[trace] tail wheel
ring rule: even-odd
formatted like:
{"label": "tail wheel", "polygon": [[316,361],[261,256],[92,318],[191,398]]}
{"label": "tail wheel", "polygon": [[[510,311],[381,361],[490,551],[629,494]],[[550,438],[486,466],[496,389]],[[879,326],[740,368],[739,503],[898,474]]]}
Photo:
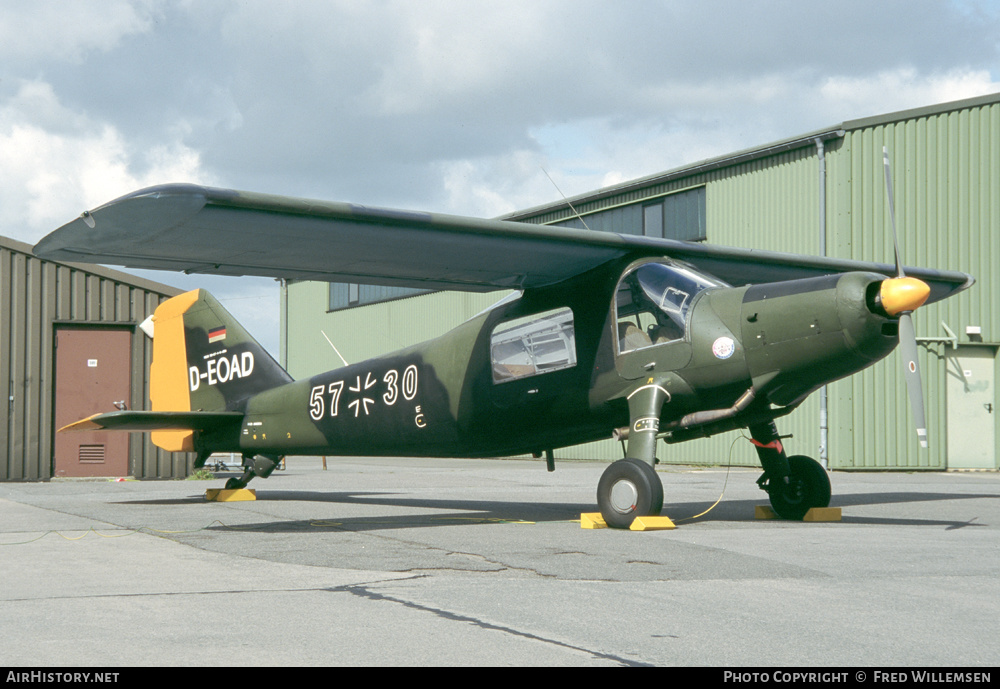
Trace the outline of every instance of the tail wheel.
{"label": "tail wheel", "polygon": [[250,481],[255,477],[268,478],[283,459],[283,456],[269,455],[258,455],[252,456],[244,455],[243,460],[244,474],[239,478],[230,478],[225,485],[225,489],[241,489],[246,487]]}
{"label": "tail wheel", "polygon": [[801,520],[812,507],[828,507],[831,496],[831,486],[828,474],[821,464],[809,457],[798,455],[788,457],[789,471],[789,479],[787,483],[773,481],[768,484],[768,491],[771,505],[775,513],[781,518],[791,520]]}
{"label": "tail wheel", "polygon": [[615,462],[608,466],[601,478],[598,486],[597,497],[599,508],[606,523],[613,528],[628,528],[636,517],[659,515],[663,502],[663,487],[655,469],[645,462],[632,458],[626,458]]}

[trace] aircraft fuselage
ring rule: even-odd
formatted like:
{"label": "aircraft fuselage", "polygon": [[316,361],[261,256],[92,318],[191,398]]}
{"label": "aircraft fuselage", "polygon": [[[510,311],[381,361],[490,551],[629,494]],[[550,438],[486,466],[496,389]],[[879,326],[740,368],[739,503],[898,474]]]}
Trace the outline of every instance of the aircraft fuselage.
{"label": "aircraft fuselage", "polygon": [[[397,455],[408,456],[492,456],[536,452],[608,437],[613,429],[628,429],[641,413],[629,409],[634,392],[653,383],[666,393],[657,420],[644,422],[681,440],[766,421],[786,413],[819,386],[862,369],[889,353],[897,341],[893,319],[872,312],[866,295],[885,277],[869,273],[851,273],[747,287],[710,286],[694,294],[673,297],[685,300],[684,328],[656,339],[667,320],[648,306],[627,305],[622,277],[655,260],[607,267],[555,286],[529,291],[476,317],[434,340],[387,355],[256,393],[236,407],[245,414],[238,438],[213,439],[231,446],[215,450],[259,454]],[[247,373],[245,354],[224,367],[230,376]],[[630,329],[631,345],[618,336]]]}

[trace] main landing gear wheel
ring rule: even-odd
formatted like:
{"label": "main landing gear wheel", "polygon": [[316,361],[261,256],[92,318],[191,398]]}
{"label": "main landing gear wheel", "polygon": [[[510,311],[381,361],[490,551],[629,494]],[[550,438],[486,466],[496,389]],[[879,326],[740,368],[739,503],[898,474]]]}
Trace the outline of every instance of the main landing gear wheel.
{"label": "main landing gear wheel", "polygon": [[599,482],[597,494],[598,505],[605,522],[612,528],[629,528],[636,517],[659,515],[663,502],[663,487],[655,469],[645,462],[632,458],[617,460],[606,468]]}
{"label": "main landing gear wheel", "polygon": [[791,520],[802,520],[808,510],[814,507],[828,507],[831,496],[831,486],[828,474],[821,464],[808,456],[788,456],[789,472],[789,483],[777,482],[768,483],[768,491],[771,505],[775,513],[781,518]]}

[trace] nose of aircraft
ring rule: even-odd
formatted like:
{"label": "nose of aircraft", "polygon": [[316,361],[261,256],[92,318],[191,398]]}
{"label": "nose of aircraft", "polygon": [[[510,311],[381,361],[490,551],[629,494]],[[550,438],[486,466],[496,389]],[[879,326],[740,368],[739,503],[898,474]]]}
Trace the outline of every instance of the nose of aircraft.
{"label": "nose of aircraft", "polygon": [[914,277],[900,277],[888,279],[883,281],[879,290],[879,304],[888,316],[895,316],[901,313],[914,310],[925,303],[930,293],[930,287],[924,282]]}

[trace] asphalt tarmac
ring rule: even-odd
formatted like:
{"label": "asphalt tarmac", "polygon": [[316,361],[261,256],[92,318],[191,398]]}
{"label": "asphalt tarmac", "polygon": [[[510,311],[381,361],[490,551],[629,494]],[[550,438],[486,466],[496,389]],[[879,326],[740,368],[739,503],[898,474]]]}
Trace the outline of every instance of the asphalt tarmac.
{"label": "asphalt tarmac", "polygon": [[[833,505],[843,508],[841,522],[811,523],[754,520],[754,507],[767,501],[755,484],[758,471],[659,467],[666,494],[664,513],[679,523],[675,530],[648,532],[580,529],[579,514],[596,511],[595,491],[604,463],[566,462],[547,474],[542,460],[331,459],[324,471],[318,458],[289,458],[287,469],[253,483],[256,502],[207,503],[205,489],[222,487],[223,481],[64,481],[0,484],[0,666],[70,666],[441,665],[798,667],[803,666],[996,666],[1000,660],[1000,473],[833,473]],[[688,519],[710,507],[724,491],[722,502],[702,518]]]}

